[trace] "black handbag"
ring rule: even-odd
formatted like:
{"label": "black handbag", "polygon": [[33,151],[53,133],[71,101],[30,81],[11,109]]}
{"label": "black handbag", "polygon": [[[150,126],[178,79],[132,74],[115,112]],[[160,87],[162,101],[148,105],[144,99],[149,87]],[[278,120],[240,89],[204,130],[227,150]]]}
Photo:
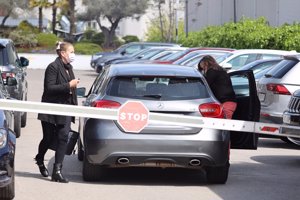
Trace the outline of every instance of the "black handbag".
{"label": "black handbag", "polygon": [[[70,131],[68,135],[67,148],[65,154],[67,155],[71,155],[74,151],[75,146],[77,142],[79,135],[79,133],[75,131],[71,130]],[[55,134],[56,137],[54,137],[52,142],[49,147],[49,149],[56,151],[57,147],[57,135]]]}

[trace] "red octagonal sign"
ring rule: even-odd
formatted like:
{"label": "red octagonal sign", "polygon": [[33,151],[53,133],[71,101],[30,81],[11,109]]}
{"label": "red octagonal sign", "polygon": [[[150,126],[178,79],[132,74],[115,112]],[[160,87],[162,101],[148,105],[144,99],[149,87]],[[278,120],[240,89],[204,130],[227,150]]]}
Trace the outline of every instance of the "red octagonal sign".
{"label": "red octagonal sign", "polygon": [[147,126],[149,119],[148,121],[149,115],[149,111],[142,102],[136,101],[128,101],[120,107],[118,111],[118,119],[117,121],[119,125],[123,128],[125,132],[133,132],[138,133],[146,126]]}

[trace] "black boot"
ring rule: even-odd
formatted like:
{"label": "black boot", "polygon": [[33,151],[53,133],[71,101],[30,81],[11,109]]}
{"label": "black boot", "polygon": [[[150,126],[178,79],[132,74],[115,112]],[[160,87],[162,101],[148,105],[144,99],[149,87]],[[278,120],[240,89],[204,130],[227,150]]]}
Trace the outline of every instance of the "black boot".
{"label": "black boot", "polygon": [[52,179],[50,180],[57,182],[66,183],[70,182],[65,178],[64,178],[61,172],[62,166],[62,164],[60,163],[55,163],[53,167]]}
{"label": "black boot", "polygon": [[43,177],[48,177],[49,175],[49,173],[47,169],[44,164],[43,160],[35,158],[36,162],[37,166],[38,164],[39,170],[40,172]]}

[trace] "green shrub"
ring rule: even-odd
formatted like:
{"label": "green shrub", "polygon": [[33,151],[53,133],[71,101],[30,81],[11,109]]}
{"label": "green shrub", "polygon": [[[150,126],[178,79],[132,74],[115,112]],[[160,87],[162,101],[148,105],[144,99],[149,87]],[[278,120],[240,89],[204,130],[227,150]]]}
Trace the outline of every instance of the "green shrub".
{"label": "green shrub", "polygon": [[60,40],[55,34],[47,33],[40,33],[35,37],[37,37],[38,45],[41,46],[46,47],[55,48],[56,43],[59,39]]}
{"label": "green shrub", "polygon": [[36,34],[40,32],[39,31],[37,27],[35,27],[25,20],[23,21],[18,25],[17,30],[23,31],[24,32],[28,32]]}
{"label": "green shrub", "polygon": [[103,51],[101,47],[98,45],[93,43],[79,42],[80,43],[75,43],[74,45],[75,51],[77,54],[81,54],[90,55],[94,54],[100,51]]}
{"label": "green shrub", "polygon": [[96,33],[96,31],[89,29],[90,30],[86,30],[83,35],[82,41],[91,42],[93,38]]}
{"label": "green shrub", "polygon": [[104,43],[104,38],[105,38],[103,33],[101,32],[94,34],[91,39],[91,42],[96,44],[101,45]]}
{"label": "green shrub", "polygon": [[9,38],[13,40],[17,48],[18,47],[27,48],[36,47],[38,42],[36,38],[36,35],[32,33],[26,32],[19,30],[14,30],[16,31],[12,31],[9,35]]}
{"label": "green shrub", "polygon": [[139,42],[139,38],[136,36],[132,35],[129,35],[125,36],[122,38],[125,42],[126,43],[135,42]]}

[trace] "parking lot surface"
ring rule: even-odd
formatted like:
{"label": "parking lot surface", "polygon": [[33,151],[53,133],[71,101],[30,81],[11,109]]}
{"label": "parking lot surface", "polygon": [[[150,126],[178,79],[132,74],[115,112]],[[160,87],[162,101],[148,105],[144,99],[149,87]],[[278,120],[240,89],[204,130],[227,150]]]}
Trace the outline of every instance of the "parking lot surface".
{"label": "parking lot surface", "polygon": [[[37,167],[33,159],[37,152],[37,147],[42,135],[40,121],[37,120],[37,114],[33,113],[28,113],[28,122],[26,127],[22,129],[22,135],[17,140],[15,174],[16,172],[16,200],[30,200],[34,199],[53,200],[67,199],[110,200],[114,199],[127,200],[159,200],[164,199],[169,200],[197,200],[201,199],[214,200],[241,200],[263,199],[282,200],[297,199],[300,195],[300,149],[285,143],[278,139],[260,138],[258,150],[231,150],[231,164],[228,181],[225,185],[208,185],[203,174],[185,170],[172,170],[150,169],[146,168],[130,170],[123,169],[110,171],[109,177],[105,180],[100,182],[84,182],[81,175],[82,163],[77,160],[77,155],[66,156],[64,161],[63,172],[66,177],[70,179],[70,183],[64,184],[51,182],[49,178],[44,178],[40,175]],[[28,101],[40,101],[43,85],[43,69],[27,69],[29,89],[28,94]],[[81,82],[80,85],[89,88],[96,76],[96,73],[90,70],[75,70],[75,76],[80,78]],[[54,160],[54,152],[49,150],[46,156],[46,165],[51,173]],[[73,128],[77,128],[76,123]]]}

